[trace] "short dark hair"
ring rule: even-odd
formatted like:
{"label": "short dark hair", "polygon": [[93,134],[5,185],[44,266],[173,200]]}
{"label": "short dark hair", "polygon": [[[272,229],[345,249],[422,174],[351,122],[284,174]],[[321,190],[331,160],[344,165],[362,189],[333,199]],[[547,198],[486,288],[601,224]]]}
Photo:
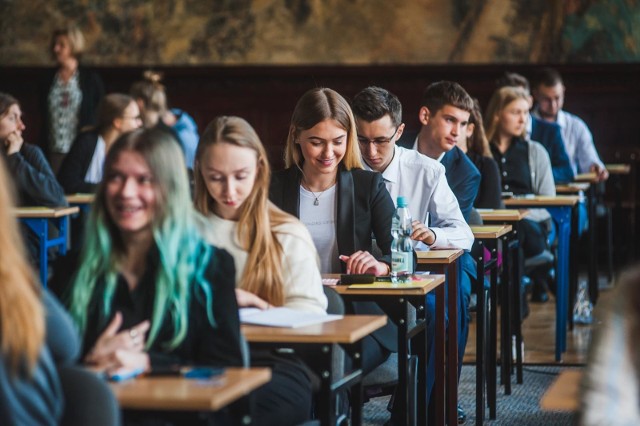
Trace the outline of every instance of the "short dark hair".
{"label": "short dark hair", "polygon": [[355,116],[368,122],[372,122],[376,120],[380,119],[386,115],[390,116],[393,126],[396,127],[402,123],[402,106],[397,96],[385,89],[375,86],[370,86],[360,91],[353,99],[352,104],[352,110]]}
{"label": "short dark hair", "polygon": [[449,81],[441,81],[430,84],[425,90],[422,97],[421,105],[428,108],[431,115],[434,115],[447,104],[471,113],[474,107],[472,99],[462,86],[457,83]]}
{"label": "short dark hair", "polygon": [[500,89],[504,87],[520,87],[524,89],[528,92],[530,91],[530,85],[528,79],[522,75],[514,72],[510,72],[506,71],[501,77],[496,80],[496,89]]}
{"label": "short dark hair", "polygon": [[533,81],[533,88],[540,86],[538,85],[543,85],[549,87],[554,86],[558,84],[563,84],[562,78],[559,72],[554,69],[550,68],[542,68],[535,73]]}

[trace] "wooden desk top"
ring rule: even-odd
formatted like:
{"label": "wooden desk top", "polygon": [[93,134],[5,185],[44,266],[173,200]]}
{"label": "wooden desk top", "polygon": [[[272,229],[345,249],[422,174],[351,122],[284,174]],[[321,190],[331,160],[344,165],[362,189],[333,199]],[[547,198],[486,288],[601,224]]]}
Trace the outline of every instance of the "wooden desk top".
{"label": "wooden desk top", "polygon": [[519,221],[523,219],[529,215],[529,210],[525,209],[477,209],[477,211],[480,215],[483,221],[495,222],[493,221],[504,222],[514,222]]}
{"label": "wooden desk top", "polygon": [[559,207],[566,206],[573,206],[578,203],[580,197],[573,195],[558,195],[556,196],[535,196],[530,198],[516,197],[504,200],[504,204],[507,206],[516,207],[542,207],[540,208],[559,206]]}
{"label": "wooden desk top", "polygon": [[435,250],[421,251],[416,251],[417,256],[419,264],[451,264],[464,254],[464,250],[460,249],[445,250],[433,249]]}
{"label": "wooden desk top", "polygon": [[593,172],[588,172],[590,173],[583,173],[575,175],[574,180],[576,182],[586,182],[593,183],[598,182],[598,178],[597,174]]}
{"label": "wooden desk top", "polygon": [[445,275],[429,274],[424,274],[419,276],[424,280],[431,280],[426,286],[419,288],[413,288],[403,289],[401,284],[399,284],[397,289],[349,289],[347,285],[337,285],[331,287],[339,294],[344,295],[391,296],[413,296],[417,295],[421,296],[425,295],[444,283],[445,279]]}
{"label": "wooden desk top", "polygon": [[241,331],[248,342],[259,343],[344,343],[348,344],[356,342],[376,330],[384,326],[387,322],[387,317],[383,315],[346,315],[341,319],[304,327],[292,328],[258,326],[246,324],[241,325]]}
{"label": "wooden desk top", "polygon": [[540,402],[541,409],[545,411],[577,411],[579,407],[580,384],[583,374],[583,370],[568,370],[560,373],[554,382],[544,394]]}
{"label": "wooden desk top", "polygon": [[575,182],[561,185],[556,185],[556,192],[559,194],[575,194],[581,191],[586,191],[591,184],[588,182]]}
{"label": "wooden desk top", "polygon": [[87,193],[77,193],[75,194],[69,194],[65,196],[68,203],[73,204],[92,204],[95,198],[95,194]]}
{"label": "wooden desk top", "polygon": [[475,238],[480,239],[496,239],[512,231],[512,225],[476,225],[470,227],[473,233]]}
{"label": "wooden desk top", "polygon": [[629,164],[606,164],[605,166],[607,170],[610,174],[622,175],[626,175],[630,174],[631,170],[631,165]]}
{"label": "wooden desk top", "polygon": [[18,218],[56,218],[71,215],[79,212],[79,208],[76,206],[72,207],[57,207],[53,208],[45,207],[23,207],[15,208],[14,212]]}
{"label": "wooden desk top", "polygon": [[228,368],[222,375],[209,379],[187,379],[179,376],[167,377],[142,377],[127,381],[116,383],[110,382],[109,385],[122,408],[148,410],[212,411],[218,410],[231,403],[269,381],[271,377],[271,370],[267,368]]}

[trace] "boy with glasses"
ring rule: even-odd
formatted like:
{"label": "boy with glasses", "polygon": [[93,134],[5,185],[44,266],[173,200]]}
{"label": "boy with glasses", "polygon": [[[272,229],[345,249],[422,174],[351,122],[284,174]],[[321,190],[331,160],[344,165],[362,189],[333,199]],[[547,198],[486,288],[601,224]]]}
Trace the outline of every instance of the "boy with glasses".
{"label": "boy with glasses", "polygon": [[[426,250],[430,248],[453,248],[470,250],[474,240],[473,235],[462,214],[458,202],[447,181],[444,166],[437,161],[426,156],[417,151],[397,146],[396,141],[402,136],[404,129],[401,104],[396,96],[384,89],[377,87],[368,87],[355,96],[352,103],[352,109],[356,120],[358,139],[365,168],[381,173],[390,194],[395,202],[398,196],[404,196],[408,201],[413,218],[411,239],[415,241],[415,250]],[[427,392],[429,397],[433,388],[435,375],[435,298],[433,294],[429,294],[426,299],[427,319],[427,345],[429,349],[427,364],[428,372]],[[391,419],[388,424],[392,425],[397,424],[398,407],[393,406]],[[459,343],[463,354],[466,341],[466,332],[461,334],[465,336]],[[461,316],[467,317],[466,306],[461,311]]]}

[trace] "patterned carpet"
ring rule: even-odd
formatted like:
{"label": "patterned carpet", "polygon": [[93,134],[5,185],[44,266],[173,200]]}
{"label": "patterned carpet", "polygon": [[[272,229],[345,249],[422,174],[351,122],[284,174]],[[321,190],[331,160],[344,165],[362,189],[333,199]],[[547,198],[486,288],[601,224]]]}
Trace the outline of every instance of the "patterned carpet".
{"label": "patterned carpet", "polygon": [[[507,397],[499,387],[497,398],[497,419],[489,422],[486,417],[484,425],[516,425],[523,426],[554,425],[573,425],[573,415],[568,413],[542,412],[539,407],[539,402],[545,390],[549,387],[560,370],[568,369],[567,367],[547,366],[526,366],[524,370],[523,385],[515,385],[515,375],[512,382],[512,394]],[[466,425],[475,425],[475,367],[465,365],[462,370],[462,375],[460,383],[460,395],[459,399],[468,416]],[[363,407],[364,426],[383,425],[390,415],[386,409],[389,397],[380,397],[372,400]]]}

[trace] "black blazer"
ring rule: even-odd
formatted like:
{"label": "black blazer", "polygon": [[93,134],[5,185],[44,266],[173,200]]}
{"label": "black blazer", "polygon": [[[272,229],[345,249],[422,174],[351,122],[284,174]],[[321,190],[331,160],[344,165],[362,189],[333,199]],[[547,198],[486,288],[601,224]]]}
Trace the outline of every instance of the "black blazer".
{"label": "black blazer", "polygon": [[95,131],[81,132],[75,139],[58,172],[58,180],[64,189],[66,194],[79,193],[90,193],[94,192],[97,185],[84,180],[94,154],[98,140],[98,133]]}
{"label": "black blazer", "polygon": [[[391,244],[392,240],[391,229],[392,218],[395,210],[394,204],[379,173],[356,169],[349,171],[341,169],[338,174],[337,183],[337,203],[336,234],[339,253],[349,255],[359,250],[372,251],[372,232],[383,255],[379,260],[390,264]],[[297,167],[292,167],[273,174],[270,187],[270,198],[273,203],[286,212],[300,218],[300,185],[302,174]],[[397,327],[391,321],[384,327],[371,334],[379,343],[390,351],[397,352]],[[370,302],[358,302],[352,304],[352,312],[356,314],[385,314],[377,304]]]}

